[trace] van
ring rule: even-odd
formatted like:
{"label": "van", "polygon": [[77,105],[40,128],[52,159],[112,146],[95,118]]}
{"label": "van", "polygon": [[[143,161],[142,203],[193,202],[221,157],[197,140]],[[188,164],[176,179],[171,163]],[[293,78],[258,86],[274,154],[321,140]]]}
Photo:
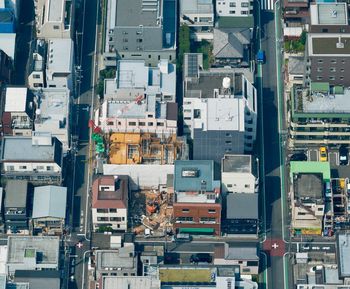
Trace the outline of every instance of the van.
{"label": "van", "polygon": [[190,234],[188,234],[180,233],[176,235],[174,239],[175,241],[180,242],[190,242],[192,240],[192,236],[191,238]]}

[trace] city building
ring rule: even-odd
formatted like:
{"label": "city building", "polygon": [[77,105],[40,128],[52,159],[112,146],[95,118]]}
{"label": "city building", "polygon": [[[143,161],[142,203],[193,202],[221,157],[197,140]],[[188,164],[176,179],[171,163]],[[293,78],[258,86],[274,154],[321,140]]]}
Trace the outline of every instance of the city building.
{"label": "city building", "polygon": [[212,69],[208,71],[202,71],[199,66],[202,61],[202,54],[185,54],[184,67],[184,93],[183,108],[184,134],[188,135],[193,141],[193,159],[213,159],[216,164],[220,165],[224,154],[241,154],[251,152],[256,136],[257,106],[257,94],[256,89],[249,79],[253,77],[248,69]]}
{"label": "city building", "polygon": [[98,280],[103,276],[137,276],[138,264],[138,260],[137,255],[135,251],[135,247],[133,243],[124,244],[124,246],[117,249],[111,250],[97,250],[95,253],[96,266],[95,268],[96,280]]}
{"label": "city building", "polygon": [[1,50],[13,61],[15,60],[16,42],[16,33],[0,33],[0,50]]}
{"label": "city building", "polygon": [[62,144],[57,139],[45,134],[35,134],[31,137],[22,137],[18,136],[14,137],[6,137],[2,138],[1,151],[2,177],[8,179],[26,179],[35,183],[60,184],[62,179],[62,164],[63,160],[62,155]]}
{"label": "city building", "polygon": [[288,83],[286,87],[287,92],[288,91],[292,88],[294,84],[297,84],[302,85],[304,80],[305,68],[305,57],[303,56],[289,56],[288,59],[288,63],[287,67],[288,73]]}
{"label": "city building", "polygon": [[68,88],[69,90],[73,90],[73,83],[74,61],[74,45],[73,41],[69,38],[60,39],[56,38],[52,38],[48,40],[48,45],[46,63],[46,86],[49,87]]}
{"label": "city building", "polygon": [[1,8],[0,6],[0,33],[15,33],[15,29],[16,21],[15,15],[13,9],[9,8]]}
{"label": "city building", "polygon": [[343,33],[339,32],[335,33],[326,33],[322,32],[318,33],[308,33],[307,38],[307,52],[306,75],[306,84],[310,86],[310,83],[315,82],[325,82],[331,85],[349,87],[350,85],[350,75],[345,72],[350,63],[350,30],[349,33]]}
{"label": "city building", "polygon": [[61,287],[60,271],[56,270],[40,270],[36,271],[30,270],[16,270],[14,275],[14,279],[15,283],[29,283],[29,288],[32,289],[50,288],[51,289],[60,289]]}
{"label": "city building", "polygon": [[108,227],[114,230],[123,231],[127,231],[128,211],[129,183],[128,176],[102,176],[94,180],[92,187],[92,217],[93,227],[95,231],[106,229]]}
{"label": "city building", "polygon": [[40,39],[32,42],[30,48],[31,53],[29,58],[28,73],[27,81],[29,88],[33,90],[41,88],[46,86],[46,76],[45,74],[46,70],[47,44],[44,40]]}
{"label": "city building", "polygon": [[283,5],[284,9],[283,14],[284,25],[283,30],[284,36],[289,37],[295,38],[300,36],[302,32],[306,27],[306,25],[309,21],[309,15],[310,17],[309,8],[309,0],[284,0]]}
{"label": "city building", "polygon": [[145,60],[147,65],[156,66],[161,59],[167,59],[174,62],[176,58],[176,38],[177,16],[177,0],[136,0],[131,2],[127,0],[111,1],[108,2],[107,17],[107,21],[105,33],[105,41],[104,64],[107,66],[116,66],[116,61],[120,59],[135,60]]}
{"label": "city building", "polygon": [[290,164],[290,171],[291,191],[289,194],[291,197],[291,232],[296,235],[322,235],[323,230],[332,229],[327,227],[327,218],[325,218],[331,208],[330,203],[325,201],[325,195],[324,190],[326,182],[330,182],[330,164],[327,162],[314,162],[292,161]]}
{"label": "city building", "polygon": [[350,236],[348,232],[345,232],[337,234],[337,250],[338,266],[338,270],[339,278],[343,279],[344,281],[345,277],[347,280],[350,276],[350,261],[348,257],[350,253]]}
{"label": "city building", "polygon": [[257,283],[248,279],[244,279],[240,272],[239,266],[192,266],[180,265],[168,266],[164,265],[159,267],[159,278],[161,282],[161,289],[178,289],[186,287],[201,286],[198,288],[219,289],[225,289],[229,288],[234,289],[257,289],[258,287]]}
{"label": "city building", "polygon": [[65,224],[67,205],[67,187],[51,186],[41,186],[34,188],[34,194],[32,216],[32,229],[34,234],[52,235],[57,234],[62,234]]}
{"label": "city building", "polygon": [[259,254],[258,243],[254,242],[233,242],[229,243],[224,243],[215,245],[214,259],[213,263],[217,266],[217,265],[224,266],[222,265],[231,266],[239,266],[242,273],[246,275],[252,275],[259,274]]}
{"label": "city building", "polygon": [[8,180],[6,184],[5,190],[4,207],[4,218],[6,227],[9,233],[10,231],[15,233],[20,230],[28,230],[28,210],[29,212],[28,203],[28,182],[24,180]]}
{"label": "city building", "polygon": [[110,135],[109,154],[109,160],[110,164],[140,164],[161,165],[174,164],[174,161],[184,159],[188,159],[188,150],[186,140],[185,138],[178,137],[174,134],[167,136],[162,135],[158,136],[154,133],[114,133]]}
{"label": "city building", "polygon": [[127,101],[135,100],[139,95],[156,95],[156,100],[161,101],[176,102],[176,65],[170,62],[166,59],[160,59],[155,66],[147,66],[145,60],[119,60],[117,63],[116,77],[112,79],[105,79],[105,84],[104,99]]}
{"label": "city building", "polygon": [[53,236],[8,236],[8,250],[6,266],[6,273],[10,276],[14,276],[16,270],[58,270],[60,265],[59,259],[60,241],[59,237]]}
{"label": "city building", "polygon": [[174,178],[174,194],[173,213],[174,223],[173,227],[176,232],[182,233],[215,235],[220,236],[221,232],[221,204],[220,181],[214,179],[214,165],[213,161],[198,160],[200,161],[190,160],[192,161],[175,161]]}
{"label": "city building", "polygon": [[161,288],[160,281],[158,278],[149,276],[102,276],[100,283],[100,288],[103,289],[107,289],[124,288],[126,287],[130,289],[159,289]]}
{"label": "city building", "polygon": [[33,93],[35,94],[34,101],[36,105],[34,128],[35,132],[48,133],[55,137],[62,143],[63,153],[66,154],[70,147],[70,118],[69,113],[71,112],[70,107],[70,99],[71,101],[70,91],[66,88],[43,88]]}
{"label": "city building", "polygon": [[0,48],[0,84],[6,84],[10,83],[13,77],[13,71],[14,69],[13,62],[9,56],[2,50]]}
{"label": "city building", "polygon": [[73,26],[74,22],[74,1],[70,0],[38,0],[34,2],[35,15],[36,37],[39,39],[44,38],[46,41],[50,38],[70,38],[73,36],[74,28]]}
{"label": "city building", "polygon": [[258,184],[259,180],[255,175],[258,169],[257,167],[258,165],[257,160],[252,160],[252,155],[224,155],[221,166],[221,186],[223,194],[230,193],[258,193]]}
{"label": "city building", "polygon": [[226,198],[226,210],[224,218],[222,229],[224,233],[231,237],[246,237],[248,236],[253,237],[257,237],[258,231],[259,212],[258,211],[258,194],[252,193],[229,193]]}
{"label": "city building", "polygon": [[252,33],[250,28],[223,28],[214,28],[213,37],[213,56],[215,59],[213,65],[215,67],[250,67],[251,51],[251,41]]}
{"label": "city building", "polygon": [[6,90],[4,111],[2,117],[2,128],[4,135],[17,136],[32,136],[33,120],[33,106],[32,95],[28,89],[24,87],[7,87]]}
{"label": "city building", "polygon": [[348,100],[350,96],[350,91],[347,87],[339,86],[332,86],[326,82],[312,82],[309,89],[295,85],[291,90],[291,107],[290,112],[289,145],[292,147],[304,147],[308,145],[333,145],[350,144],[350,127],[349,120],[350,105]]}
{"label": "city building", "polygon": [[231,1],[219,0],[215,0],[216,8],[216,12],[218,17],[252,17],[253,15],[253,1],[247,0]]}
{"label": "city building", "polygon": [[189,26],[191,34],[191,38],[196,41],[209,40],[213,40],[214,15],[214,8],[212,0],[180,0],[180,25],[185,25]]}

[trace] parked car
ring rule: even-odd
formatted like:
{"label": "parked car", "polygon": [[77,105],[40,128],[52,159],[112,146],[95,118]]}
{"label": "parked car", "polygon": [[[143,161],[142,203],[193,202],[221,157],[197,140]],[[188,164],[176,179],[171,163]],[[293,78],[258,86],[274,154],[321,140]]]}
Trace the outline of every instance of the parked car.
{"label": "parked car", "polygon": [[297,153],[293,154],[290,158],[290,161],[307,161],[307,155],[304,153]]}
{"label": "parked car", "polygon": [[190,260],[191,263],[211,263],[212,261],[212,256],[210,254],[206,253],[199,253],[191,255]]}
{"label": "parked car", "polygon": [[192,236],[188,234],[180,233],[175,236],[173,236],[173,241],[178,242],[191,242],[192,240]]}
{"label": "parked car", "polygon": [[328,152],[326,147],[323,146],[319,148],[319,152],[320,158],[319,160],[322,162],[327,162],[328,160]]}
{"label": "parked car", "polygon": [[342,165],[348,165],[349,160],[348,155],[348,150],[345,146],[341,146],[339,149],[339,164]]}

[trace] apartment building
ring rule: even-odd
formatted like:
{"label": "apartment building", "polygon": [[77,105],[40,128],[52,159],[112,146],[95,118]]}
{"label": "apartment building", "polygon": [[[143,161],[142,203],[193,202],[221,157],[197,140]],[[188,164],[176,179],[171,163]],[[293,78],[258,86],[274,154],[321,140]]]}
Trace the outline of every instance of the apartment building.
{"label": "apartment building", "polygon": [[70,119],[69,115],[70,111],[70,91],[66,88],[42,88],[34,93],[35,95],[34,100],[36,107],[34,125],[34,129],[36,132],[49,133],[54,137],[56,137],[62,144],[63,153],[66,154],[70,147]]}
{"label": "apartment building", "polygon": [[38,183],[60,184],[62,180],[62,164],[63,160],[62,155],[62,145],[56,138],[52,138],[50,134],[40,134],[36,133],[31,137],[14,136],[12,137],[7,136],[3,138],[1,146],[1,154],[2,174],[3,178],[10,179],[26,179],[33,182]]}
{"label": "apartment building", "polygon": [[299,37],[304,29],[308,21],[310,15],[309,8],[309,0],[284,0],[283,3],[284,10],[283,13],[284,26],[283,30],[284,36],[289,37]]}
{"label": "apartment building", "polygon": [[104,64],[107,66],[116,66],[116,61],[120,59],[135,60],[145,60],[147,65],[156,66],[160,59],[167,59],[175,62],[176,56],[177,0],[134,0],[136,1],[121,0],[117,1],[111,0],[108,1],[106,30],[104,31],[106,40],[104,56]]}
{"label": "apartment building", "polygon": [[216,163],[220,165],[224,154],[238,154],[249,153],[252,149],[256,136],[257,106],[257,93],[255,88],[252,83],[247,79],[252,75],[245,69],[212,69],[208,71],[202,71],[199,65],[202,61],[202,54],[185,54],[184,77],[184,91],[183,110],[184,134],[188,135],[193,141],[193,159],[213,159]]}
{"label": "apartment building", "polygon": [[291,188],[290,197],[291,195],[291,213],[292,217],[291,224],[291,232],[296,235],[321,235],[324,227],[325,215],[329,209],[324,196],[325,183],[330,181],[330,166],[328,162],[300,162],[291,162],[290,174]]}
{"label": "apartment building", "polygon": [[57,236],[8,236],[8,250],[5,269],[7,274],[12,277],[16,271],[23,270],[30,270],[35,271],[46,270],[55,271],[60,268],[60,260],[59,256],[60,246],[60,238]]}
{"label": "apartment building", "polygon": [[46,83],[47,87],[67,88],[72,91],[73,89],[74,60],[74,45],[73,41],[69,38],[59,39],[50,38],[48,41],[48,46],[46,62]]}
{"label": "apartment building", "polygon": [[228,0],[229,1],[221,0],[215,0],[216,10],[217,15],[220,17],[224,16],[225,17],[249,17],[253,15],[253,1],[247,0],[232,1]]}
{"label": "apartment building", "polygon": [[28,219],[29,215],[28,200],[28,192],[29,188],[28,185],[28,181],[24,180],[9,180],[6,185],[5,189],[4,210],[4,218],[6,227],[8,232],[16,232],[19,230],[28,230]]}
{"label": "apartment building", "polygon": [[34,0],[35,18],[36,33],[36,37],[39,39],[43,38],[43,39],[47,40],[51,38],[72,38],[74,30],[74,9],[75,5],[73,0]]}
{"label": "apartment building", "polygon": [[67,188],[58,186],[41,186],[34,188],[34,194],[32,216],[32,222],[31,226],[33,234],[52,235],[62,234],[65,227],[66,214],[67,206]]}
{"label": "apartment building", "polygon": [[2,130],[4,135],[15,136],[31,136],[32,132],[33,124],[33,113],[34,109],[33,104],[33,99],[32,95],[29,90],[25,87],[7,87],[5,94],[5,102],[4,111],[2,117]]}
{"label": "apartment building", "polygon": [[349,118],[350,107],[349,103],[350,91],[348,87],[338,86],[333,86],[326,82],[311,82],[310,88],[305,88],[299,85],[295,85],[291,90],[291,107],[289,135],[289,145],[292,147],[305,147],[305,145],[337,145],[350,143],[350,116]]}
{"label": "apartment building", "polygon": [[173,206],[174,228],[177,232],[182,233],[215,235],[220,236],[221,232],[221,204],[220,181],[214,179],[214,165],[213,161],[208,161],[204,160],[198,161],[176,161],[174,172],[174,202]]}
{"label": "apartment building", "polygon": [[213,40],[214,15],[214,6],[212,0],[180,0],[180,25],[186,24],[185,25],[189,26],[192,39],[196,41],[209,40]]}
{"label": "apartment building", "polygon": [[258,159],[252,159],[252,155],[230,155],[228,154],[223,157],[221,165],[221,186],[223,194],[232,193],[258,193],[258,184],[259,180],[255,175],[258,169]]}
{"label": "apartment building", "polygon": [[128,176],[101,176],[94,181],[92,187],[92,213],[93,227],[95,231],[108,227],[114,230],[123,231],[127,231],[128,207],[128,199],[129,191]]}

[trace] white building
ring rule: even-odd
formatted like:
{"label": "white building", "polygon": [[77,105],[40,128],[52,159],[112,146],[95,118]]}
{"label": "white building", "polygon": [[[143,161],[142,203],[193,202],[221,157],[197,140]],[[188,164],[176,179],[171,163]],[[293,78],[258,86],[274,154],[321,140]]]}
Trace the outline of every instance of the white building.
{"label": "white building", "polygon": [[46,49],[47,45],[45,41],[43,40],[37,40],[34,45],[33,52],[29,61],[29,69],[28,74],[27,81],[29,88],[33,90],[37,89],[41,87],[45,87],[46,83],[45,68],[47,53]]}
{"label": "white building", "polygon": [[46,83],[47,87],[56,87],[67,88],[73,91],[73,79],[74,57],[74,47],[73,42],[70,38],[62,39],[52,39],[54,38],[48,40],[48,46],[46,64]]}
{"label": "white building", "polygon": [[56,138],[52,138],[50,134],[34,133],[32,137],[23,137],[19,136],[9,137],[4,137],[2,141],[1,148],[2,177],[10,179],[26,179],[34,182],[61,183],[62,167],[62,145]]}
{"label": "white building", "polygon": [[214,8],[212,0],[180,0],[180,24],[185,24],[189,26],[191,30],[191,38],[197,41],[206,40],[213,40],[214,12]]}
{"label": "white building", "polygon": [[13,60],[15,59],[16,38],[16,33],[0,33],[0,49],[4,51],[7,55],[8,56]]}
{"label": "white building", "polygon": [[215,2],[216,6],[216,10],[217,16],[221,17],[222,16],[226,17],[227,16],[233,17],[244,16],[252,16],[253,14],[253,1],[251,0],[240,0],[236,1],[228,0],[216,0]]}
{"label": "white building", "polygon": [[71,38],[73,31],[74,1],[70,0],[34,0],[35,15],[35,19],[37,38],[42,38],[46,39],[53,38]]}
{"label": "white building", "polygon": [[222,162],[221,170],[222,190],[223,193],[256,193],[258,190],[258,180],[253,173],[253,168],[254,162],[251,155],[224,155]]}
{"label": "white building", "polygon": [[34,125],[34,130],[38,132],[43,132],[50,133],[52,136],[57,138],[62,144],[63,149],[63,153],[66,153],[70,146],[70,127],[69,118],[70,96],[70,91],[66,88],[44,88],[36,92],[35,96],[36,104],[36,113]]}
{"label": "white building", "polygon": [[22,136],[32,136],[33,116],[33,103],[31,99],[30,93],[26,87],[7,87],[6,90],[5,102],[5,106],[2,118],[3,131],[5,135]]}
{"label": "white building", "polygon": [[128,205],[129,183],[128,176],[120,176],[116,177],[112,176],[101,176],[94,181],[92,187],[92,215],[93,227],[95,231],[104,228],[108,227],[114,230],[123,231],[127,231]]}

